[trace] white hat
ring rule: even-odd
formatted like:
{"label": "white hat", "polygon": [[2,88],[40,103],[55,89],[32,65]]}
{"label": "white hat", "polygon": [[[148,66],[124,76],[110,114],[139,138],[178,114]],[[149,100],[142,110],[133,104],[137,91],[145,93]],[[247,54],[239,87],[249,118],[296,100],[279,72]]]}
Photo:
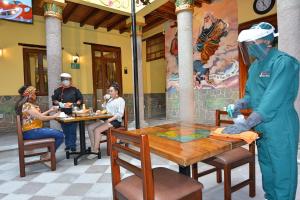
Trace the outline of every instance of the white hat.
{"label": "white hat", "polygon": [[72,78],[72,76],[68,73],[63,73],[59,76],[62,78]]}
{"label": "white hat", "polygon": [[273,37],[277,37],[279,33],[275,33],[275,28],[270,24],[265,22],[261,22],[261,23],[254,25],[249,29],[248,29],[241,31],[238,37],[238,42],[248,42],[256,40],[272,34]]}

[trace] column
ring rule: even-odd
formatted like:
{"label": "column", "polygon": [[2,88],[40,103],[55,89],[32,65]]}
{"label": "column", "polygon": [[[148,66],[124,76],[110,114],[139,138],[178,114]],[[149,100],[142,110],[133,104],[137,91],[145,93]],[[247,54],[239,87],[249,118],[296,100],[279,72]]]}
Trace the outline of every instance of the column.
{"label": "column", "polygon": [[140,112],[139,110],[140,116],[140,122],[141,128],[145,127],[146,125],[144,119],[144,112],[145,108],[144,101],[144,96],[143,79],[143,75],[142,56],[142,26],[146,25],[145,24],[137,22],[137,49],[138,67],[138,74],[139,80],[138,84],[139,92],[139,104]]}
{"label": "column", "polygon": [[[51,97],[55,89],[59,86],[60,82],[60,75],[62,71],[62,56],[61,33],[61,29],[62,13],[65,6],[64,0],[43,0],[43,6],[45,19],[46,37],[47,54],[48,86],[48,95],[49,107],[52,106],[52,102]],[[55,126],[53,122],[51,122],[51,127]]]}
{"label": "column", "polygon": [[[136,23],[136,27],[137,33],[136,31],[137,49],[137,57],[138,69],[137,73],[138,79],[138,87],[139,107],[139,111],[133,111],[136,112],[134,113],[139,112],[139,116],[140,126],[142,128],[146,126],[147,126],[147,124],[144,119],[144,112],[145,108],[144,103],[144,96],[143,79],[143,75],[142,56],[142,28],[145,24],[144,18],[143,17],[141,18],[137,18]],[[127,22],[128,24],[132,24],[131,21],[131,19],[130,18]],[[135,122],[133,122],[134,124],[130,125],[135,127]],[[131,34],[131,37],[133,37],[133,34]],[[131,45],[133,45],[132,42]]]}
{"label": "column", "polygon": [[179,81],[179,106],[180,120],[183,122],[193,122],[194,118],[194,112],[195,108],[194,103],[193,75],[193,57],[192,34],[192,28],[193,22],[192,24],[193,14],[193,8],[194,0],[176,0],[176,9],[178,29],[178,50],[179,56],[178,54],[179,63],[178,61]]}
{"label": "column", "polygon": [[[287,1],[283,0],[278,0],[277,3],[277,16],[279,36],[278,47],[280,50],[286,52],[291,55],[298,59],[300,62],[300,46],[298,45],[300,40],[300,1],[298,0],[291,0]],[[295,103],[295,106],[298,112],[299,117],[300,115],[300,93],[298,90],[298,97]]]}

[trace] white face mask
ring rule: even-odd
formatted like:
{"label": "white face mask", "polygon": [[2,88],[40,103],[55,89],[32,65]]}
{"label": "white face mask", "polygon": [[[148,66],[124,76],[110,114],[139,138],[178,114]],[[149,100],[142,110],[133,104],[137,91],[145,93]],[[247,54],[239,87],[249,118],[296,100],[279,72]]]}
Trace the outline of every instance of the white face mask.
{"label": "white face mask", "polygon": [[70,86],[70,81],[68,80],[64,80],[63,79],[62,84],[67,87]]}

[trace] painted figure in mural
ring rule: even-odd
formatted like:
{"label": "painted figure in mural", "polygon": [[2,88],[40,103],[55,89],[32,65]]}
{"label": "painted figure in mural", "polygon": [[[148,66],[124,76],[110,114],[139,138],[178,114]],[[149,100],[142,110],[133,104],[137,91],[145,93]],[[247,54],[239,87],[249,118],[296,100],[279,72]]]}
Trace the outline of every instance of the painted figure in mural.
{"label": "painted figure in mural", "polygon": [[223,130],[223,133],[236,134],[253,128],[257,131],[261,133],[260,139],[257,140],[258,158],[262,174],[263,188],[265,192],[265,198],[269,200],[294,200],[296,193],[298,173],[297,172],[297,155],[299,136],[299,119],[294,106],[294,102],[298,94],[299,80],[299,72],[300,64],[296,59],[285,53],[278,50],[272,46],[274,38],[278,35],[274,33],[274,27],[268,23],[262,22],[252,26],[250,29],[244,30],[238,35],[238,40],[243,58],[246,65],[250,65],[248,80],[247,79],[245,97],[237,101],[233,110],[234,115],[238,115],[241,109],[251,108],[254,112],[243,122],[229,126]]}
{"label": "painted figure in mural", "polygon": [[208,81],[209,74],[209,70],[208,68],[204,68],[204,65],[208,62],[209,58],[213,55],[219,47],[219,45],[221,38],[226,36],[228,33],[228,24],[223,21],[222,19],[218,19],[213,15],[210,13],[206,13],[204,17],[204,21],[199,35],[196,42],[195,51],[201,52],[200,53],[200,58],[195,60],[193,64],[193,68],[195,73],[196,73],[196,79],[200,84],[201,80],[206,80]]}
{"label": "painted figure in mural", "polygon": [[175,56],[176,60],[176,64],[178,65],[178,43],[177,30],[175,34],[175,35],[171,43],[170,50],[171,55]]}
{"label": "painted figure in mural", "polygon": [[[72,114],[72,107],[78,107],[82,104],[83,100],[83,97],[80,91],[72,85],[72,78],[70,74],[66,73],[63,73],[60,75],[61,79],[61,86],[57,88],[52,96],[52,98],[53,104],[59,106],[61,111],[68,115]],[[71,150],[72,151],[76,151],[76,133],[77,125],[76,121],[71,123],[61,123],[61,126],[65,135],[65,150],[67,151]]]}
{"label": "painted figure in mural", "polygon": [[171,33],[169,37],[170,37],[170,40],[168,42],[170,46],[169,47],[169,51],[166,51],[165,57],[166,57],[167,63],[167,67],[168,73],[167,71],[168,75],[169,73],[168,80],[167,84],[168,92],[174,91],[173,92],[177,90],[178,86],[179,75],[178,72],[178,39],[177,22],[175,21],[170,24],[169,29]]}

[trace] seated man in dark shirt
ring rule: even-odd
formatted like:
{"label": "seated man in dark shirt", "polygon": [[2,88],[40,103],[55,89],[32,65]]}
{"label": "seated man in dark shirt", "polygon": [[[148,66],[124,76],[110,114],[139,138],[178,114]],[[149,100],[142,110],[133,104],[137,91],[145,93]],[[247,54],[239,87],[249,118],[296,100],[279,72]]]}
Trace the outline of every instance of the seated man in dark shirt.
{"label": "seated man in dark shirt", "polygon": [[[72,108],[73,104],[77,106],[81,105],[83,101],[83,98],[81,92],[76,88],[72,86],[72,78],[70,74],[66,73],[63,73],[60,75],[61,79],[61,86],[55,90],[53,95],[52,96],[52,100],[54,105],[58,105],[60,107],[61,111],[68,115],[72,114]],[[76,151],[76,133],[77,123],[75,122],[73,123],[61,123],[61,126],[65,135],[65,146],[66,146],[65,150],[67,151],[71,150],[72,151]]]}

